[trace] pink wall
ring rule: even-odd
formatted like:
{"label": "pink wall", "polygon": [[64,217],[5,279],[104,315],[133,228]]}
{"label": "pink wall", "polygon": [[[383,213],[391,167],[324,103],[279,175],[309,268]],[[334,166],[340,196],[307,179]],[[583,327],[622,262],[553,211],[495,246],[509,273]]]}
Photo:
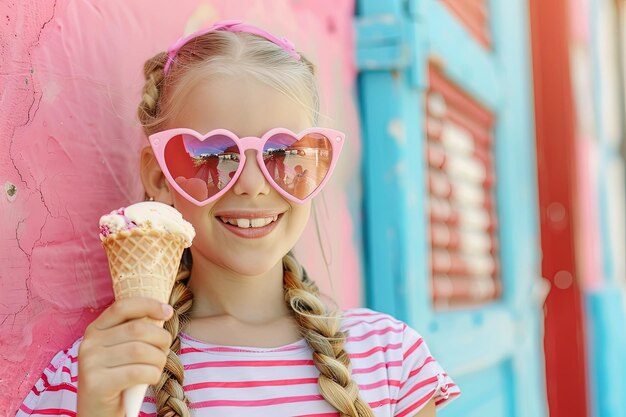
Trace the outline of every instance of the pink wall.
{"label": "pink wall", "polygon": [[[112,300],[107,265],[96,234],[99,214],[143,197],[137,176],[138,152],[147,142],[142,138],[134,114],[142,82],[141,69],[144,60],[189,30],[220,18],[236,18],[255,23],[288,37],[319,66],[324,124],[347,131],[350,137],[337,173],[323,199],[318,199],[319,230],[339,304],[348,308],[360,303],[360,248],[356,238],[360,224],[349,208],[358,207],[358,184],[360,147],[356,110],[351,98],[354,79],[352,24],[353,0],[322,2],[314,0],[286,1],[241,0],[156,2],[143,0],[122,3],[116,2],[53,0],[6,1],[0,3],[0,151],[0,270],[0,387],[0,416],[12,414],[54,353],[72,343],[101,309]],[[313,220],[296,252],[327,293],[331,293],[329,277]]]}

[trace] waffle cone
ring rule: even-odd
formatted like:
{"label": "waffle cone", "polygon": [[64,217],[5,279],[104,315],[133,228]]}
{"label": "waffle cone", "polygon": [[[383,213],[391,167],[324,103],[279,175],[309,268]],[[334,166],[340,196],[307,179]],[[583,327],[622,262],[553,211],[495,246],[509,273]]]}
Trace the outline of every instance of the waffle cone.
{"label": "waffle cone", "polygon": [[102,243],[107,255],[116,300],[137,297],[145,297],[155,299],[164,303],[168,302],[179,267],[183,250],[185,246],[183,238],[168,233],[137,228],[128,231],[122,232],[105,238]]}

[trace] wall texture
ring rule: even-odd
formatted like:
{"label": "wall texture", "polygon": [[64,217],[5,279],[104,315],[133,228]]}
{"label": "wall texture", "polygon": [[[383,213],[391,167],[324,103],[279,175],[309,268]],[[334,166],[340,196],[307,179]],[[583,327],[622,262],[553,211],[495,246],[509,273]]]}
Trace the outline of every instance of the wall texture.
{"label": "wall texture", "polygon": [[353,0],[326,2],[311,0],[252,1],[248,0],[194,1],[137,0],[132,2],[83,0],[3,0],[0,4],[0,194],[0,387],[0,416],[11,416],[54,353],[70,345],[112,298],[106,261],[97,236],[99,214],[141,199],[143,194],[137,175],[138,152],[147,142],[142,136],[134,115],[142,83],[141,68],[144,60],[182,35],[217,19],[235,18],[258,24],[291,40],[318,65],[325,125],[345,130],[350,137],[334,179],[314,209],[318,222],[312,220],[296,250],[314,278],[346,308],[360,303],[360,201],[359,174],[360,146],[356,113],[351,94],[354,79],[352,22]]}

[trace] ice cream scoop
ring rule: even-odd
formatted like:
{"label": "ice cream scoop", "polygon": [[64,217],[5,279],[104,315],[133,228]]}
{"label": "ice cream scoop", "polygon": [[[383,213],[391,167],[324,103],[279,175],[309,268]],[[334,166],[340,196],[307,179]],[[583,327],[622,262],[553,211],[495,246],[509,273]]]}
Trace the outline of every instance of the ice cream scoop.
{"label": "ice cream scoop", "polygon": [[183,219],[182,214],[174,208],[168,205],[157,202],[147,201],[134,204],[127,207],[118,209],[100,218],[100,236],[101,240],[125,231],[130,231],[136,228],[147,230],[152,230],[169,233],[181,237],[185,242],[187,247],[191,245],[195,232],[192,225]]}

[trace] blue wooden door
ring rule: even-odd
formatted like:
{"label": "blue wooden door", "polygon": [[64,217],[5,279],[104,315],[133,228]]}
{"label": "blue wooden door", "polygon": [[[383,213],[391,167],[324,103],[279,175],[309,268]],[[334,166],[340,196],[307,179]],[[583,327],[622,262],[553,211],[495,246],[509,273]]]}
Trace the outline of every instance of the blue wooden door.
{"label": "blue wooden door", "polygon": [[539,239],[530,55],[527,0],[488,1],[484,0],[360,0],[357,4],[357,59],[359,71],[359,93],[364,143],[363,162],[367,289],[367,306],[390,313],[414,326],[426,339],[437,358],[462,389],[463,395],[441,412],[441,416],[540,417],[547,415],[541,333],[544,290],[540,276]]}

